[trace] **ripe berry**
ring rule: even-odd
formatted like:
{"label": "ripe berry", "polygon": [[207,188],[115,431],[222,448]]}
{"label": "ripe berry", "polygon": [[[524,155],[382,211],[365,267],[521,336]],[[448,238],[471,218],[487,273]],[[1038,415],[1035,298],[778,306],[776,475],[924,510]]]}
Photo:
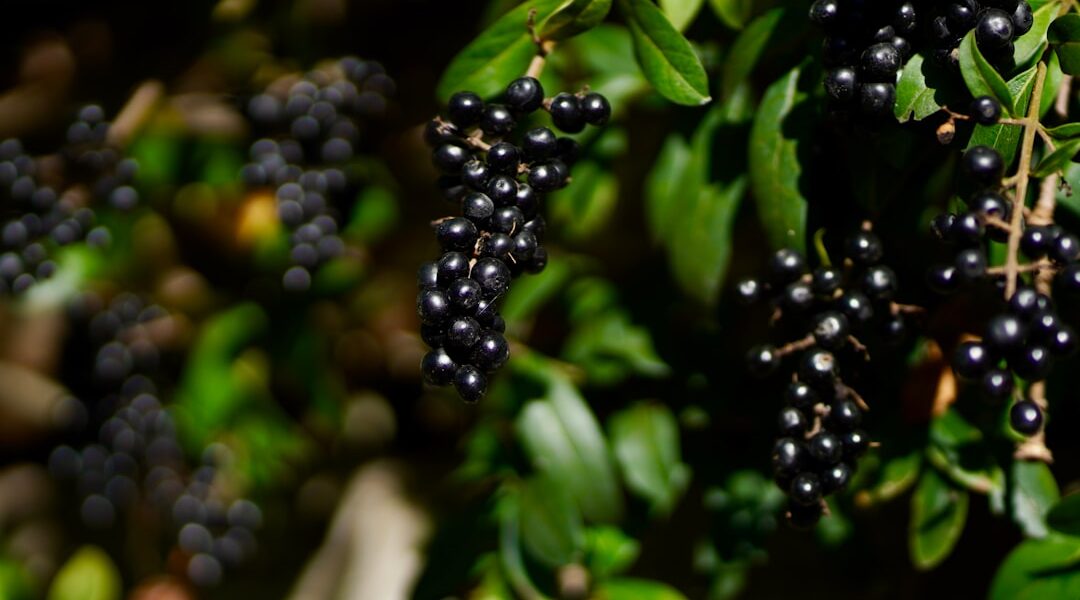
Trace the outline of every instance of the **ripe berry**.
{"label": "ripe berry", "polygon": [[502,233],[493,233],[483,240],[480,249],[480,256],[496,258],[505,261],[514,247],[514,239],[507,235]]}
{"label": "ripe berry", "polygon": [[496,206],[501,207],[515,204],[521,186],[527,184],[519,184],[514,176],[506,175],[497,175],[489,180],[486,190],[487,195],[489,196]]}
{"label": "ripe berry", "polygon": [[1027,1],[1021,1],[1017,3],[1016,8],[1011,17],[1014,29],[1014,38],[1019,38],[1032,29],[1034,20],[1032,9]]}
{"label": "ripe berry", "polygon": [[784,436],[800,437],[807,431],[808,423],[806,416],[798,409],[792,406],[788,406],[781,409],[778,420],[779,433]]}
{"label": "ripe berry", "polygon": [[518,208],[522,212],[526,219],[531,220],[536,216],[540,208],[540,196],[535,192],[533,188],[527,184],[522,183],[517,185],[512,204]]}
{"label": "ripe berry", "polygon": [[424,263],[419,269],[417,277],[418,285],[421,289],[426,289],[435,288],[437,285],[438,267],[436,263],[432,261]]}
{"label": "ripe berry", "polygon": [[552,99],[549,109],[553,124],[561,131],[572,134],[581,132],[585,126],[585,117],[579,99],[574,95],[567,93],[560,93]]}
{"label": "ripe berry", "polygon": [[1069,264],[1077,261],[1080,257],[1080,238],[1072,234],[1065,233],[1056,237],[1050,247],[1050,256],[1057,264]]}
{"label": "ripe berry", "polygon": [[1003,314],[995,317],[988,323],[984,337],[983,342],[991,352],[1001,355],[1008,353],[1020,347],[1024,342],[1026,330],[1022,321],[1016,316],[1009,314]]}
{"label": "ripe berry", "polygon": [[1047,348],[1041,346],[1031,345],[1022,349],[1017,353],[1009,357],[1008,361],[1009,365],[1018,376],[1028,381],[1038,381],[1046,378],[1052,366],[1052,359]]}
{"label": "ripe berry", "polygon": [[544,91],[540,82],[535,78],[526,76],[516,79],[508,85],[505,94],[505,100],[508,106],[513,110],[520,113],[532,113],[541,107],[544,97]]}
{"label": "ripe berry", "polygon": [[462,210],[464,217],[476,224],[482,225],[486,224],[495,211],[495,205],[491,198],[484,194],[474,192],[467,195],[462,201]]}
{"label": "ripe berry", "polygon": [[538,247],[529,261],[525,266],[526,271],[532,274],[538,274],[544,270],[548,262],[548,253],[545,247]]}
{"label": "ripe berry", "polygon": [[585,122],[593,126],[602,126],[606,124],[610,118],[611,114],[611,107],[607,99],[599,93],[591,92],[583,96],[580,101],[580,106]]}
{"label": "ripe berry", "polygon": [[895,105],[896,89],[895,83],[866,83],[859,86],[860,102],[860,109],[866,116],[877,117],[891,116]]}
{"label": "ripe berry", "polygon": [[847,67],[839,67],[829,71],[824,81],[825,89],[830,98],[839,103],[848,103],[854,100],[858,91],[858,81],[856,73],[854,69]]}
{"label": "ripe berry", "polygon": [[860,326],[868,322],[873,318],[874,312],[869,298],[858,291],[850,290],[845,292],[837,302],[837,307],[848,319],[853,326]]}
{"label": "ripe berry", "polygon": [[1018,288],[1009,300],[1009,311],[1013,314],[1018,316],[1022,319],[1030,321],[1052,307],[1050,299],[1046,296],[1037,292],[1034,288],[1027,286],[1023,286]]}
{"label": "ripe berry", "polygon": [[524,135],[522,141],[522,150],[525,156],[528,161],[536,161],[546,159],[556,154],[558,141],[554,133],[550,129],[543,127],[528,130]]}
{"label": "ripe berry", "polygon": [[890,43],[885,42],[872,45],[863,52],[860,61],[860,78],[865,82],[883,83],[890,84],[895,83],[897,71],[900,69],[902,60],[899,51]]}
{"label": "ripe berry", "polygon": [[932,233],[938,239],[947,242],[951,241],[951,231],[957,215],[950,213],[943,213],[934,217],[931,222],[930,227]]}
{"label": "ripe berry", "polygon": [[1034,435],[1040,431],[1043,423],[1043,416],[1042,411],[1036,403],[1030,400],[1023,400],[1014,404],[1010,410],[1010,424],[1014,430],[1023,435],[1028,436]]}
{"label": "ripe berry", "polygon": [[957,253],[954,264],[958,278],[963,282],[973,282],[978,280],[985,276],[987,267],[987,260],[984,252],[980,249],[967,249]]}
{"label": "ripe berry", "polygon": [[916,10],[912,2],[905,2],[898,7],[895,14],[893,22],[894,26],[898,33],[905,34],[909,34],[914,32],[918,23]]}
{"label": "ripe berry", "polygon": [[469,219],[462,217],[455,217],[441,222],[436,226],[436,236],[443,249],[449,251],[471,251],[477,240],[478,232],[476,225]]}
{"label": "ripe berry", "polygon": [[819,389],[833,385],[837,375],[837,366],[835,357],[828,351],[820,349],[812,349],[804,354],[799,366],[798,373],[800,379]]}
{"label": "ripe berry", "polygon": [[1014,381],[1011,373],[1002,369],[995,368],[987,371],[982,378],[982,390],[985,396],[993,400],[1003,400],[1008,398],[1012,395],[1014,388]]}
{"label": "ripe berry", "polygon": [[516,175],[519,164],[520,157],[518,148],[513,144],[506,142],[500,142],[491,146],[487,154],[487,164],[494,173]]}
{"label": "ripe berry", "polygon": [[438,325],[445,322],[451,316],[451,308],[449,299],[445,293],[440,290],[434,289],[423,290],[418,294],[417,301],[417,313],[423,323],[431,325]]}
{"label": "ripe berry", "polygon": [[471,158],[471,154],[464,148],[455,144],[446,143],[440,146],[433,152],[432,159],[435,167],[447,174],[455,174],[459,173],[466,162]]}
{"label": "ripe berry", "polygon": [[449,102],[447,111],[451,122],[459,128],[464,129],[475,125],[479,122],[484,110],[484,104],[481,98],[473,92],[458,92],[453,95]]}
{"label": "ripe berry", "polygon": [[778,439],[774,444],[771,458],[774,474],[781,477],[792,477],[801,470],[805,461],[805,450],[803,444],[795,439],[789,437]]}
{"label": "ripe berry", "polygon": [[955,218],[950,229],[950,235],[951,241],[961,245],[970,246],[976,246],[981,244],[985,232],[985,228],[982,220],[975,212],[967,212]]}
{"label": "ripe berry", "polygon": [[792,482],[789,490],[789,494],[792,500],[796,503],[804,506],[808,506],[816,504],[820,502],[822,493],[821,484],[816,474],[804,472],[796,475]]}
{"label": "ripe berry", "polygon": [[460,252],[446,252],[437,262],[438,269],[437,278],[437,284],[441,287],[446,287],[458,279],[469,276],[469,258]]}
{"label": "ripe berry", "polygon": [[839,289],[842,283],[842,276],[838,270],[830,268],[820,267],[814,271],[812,278],[812,288],[815,294],[822,297],[832,297],[835,292]]}
{"label": "ripe berry", "polygon": [[452,309],[459,314],[468,314],[474,312],[482,298],[482,291],[479,285],[476,281],[466,278],[461,278],[450,284],[446,290]]}
{"label": "ripe berry", "polygon": [[454,375],[453,382],[455,388],[461,398],[466,402],[473,403],[481,400],[486,392],[487,385],[487,381],[484,375],[479,370],[472,366],[466,365],[458,368]]}
{"label": "ripe berry", "polygon": [[1050,229],[1042,226],[1028,226],[1023,233],[1020,242],[1020,248],[1024,255],[1032,259],[1040,259],[1048,253],[1053,242]]}
{"label": "ripe berry", "polygon": [[982,96],[975,99],[972,103],[970,109],[971,116],[976,123],[986,126],[990,126],[996,124],[1001,116],[1001,106],[996,100],[989,96]]}
{"label": "ripe berry", "polygon": [[869,439],[866,433],[861,430],[856,430],[841,435],[842,452],[844,459],[851,460],[864,454],[869,447]]}
{"label": "ripe berry", "polygon": [[821,431],[813,436],[807,443],[807,448],[810,455],[822,465],[831,465],[839,462],[842,456],[842,443],[839,437],[833,433],[826,431]]}
{"label": "ripe berry", "polygon": [[512,113],[505,105],[497,104],[492,104],[485,107],[483,114],[480,121],[480,127],[485,134],[491,135],[500,136],[510,133],[514,128],[516,124]]}
{"label": "ripe berry", "polygon": [[1011,44],[1014,34],[1014,26],[1011,16],[1004,11],[994,8],[989,8],[980,13],[975,29],[975,36],[980,49],[991,51],[1004,48]]}
{"label": "ripe berry", "polygon": [[503,366],[509,358],[509,347],[507,341],[498,331],[485,331],[480,336],[473,350],[473,359],[477,368],[486,372],[494,372]]}
{"label": "ripe berry", "polygon": [[537,238],[531,233],[526,231],[522,231],[513,237],[514,246],[510,254],[514,258],[515,262],[524,263],[531,259],[538,246]]}
{"label": "ripe berry", "polygon": [[770,259],[769,264],[769,269],[771,278],[775,283],[782,284],[788,283],[802,276],[807,270],[806,263],[804,257],[796,251],[789,249],[781,249],[774,253]]}
{"label": "ripe berry", "polygon": [[809,13],[809,17],[812,22],[821,27],[827,29],[840,23],[841,13],[838,0],[816,0],[811,6]]}
{"label": "ripe berry", "polygon": [[982,376],[995,362],[990,353],[984,345],[978,342],[968,341],[958,345],[953,355],[952,366],[958,376],[968,379],[976,379]]}
{"label": "ripe berry", "polygon": [[514,206],[505,206],[495,210],[491,217],[489,226],[491,231],[508,234],[513,234],[521,230],[524,223],[524,216],[520,210]]}
{"label": "ripe berry", "polygon": [[791,382],[786,389],[784,398],[786,403],[798,409],[809,416],[814,407],[819,401],[818,394],[808,384],[801,382]]}
{"label": "ripe berry", "polygon": [[1063,324],[1047,341],[1047,346],[1053,356],[1058,357],[1066,357],[1072,355],[1075,351],[1077,347],[1077,340],[1075,330],[1068,326]]}
{"label": "ripe berry", "polygon": [[790,284],[785,288],[781,299],[781,303],[784,309],[792,313],[799,313],[808,311],[813,306],[814,300],[813,292],[809,284],[798,281]]}
{"label": "ripe berry", "polygon": [[826,311],[816,316],[811,330],[815,340],[818,345],[831,350],[837,350],[846,345],[850,331],[848,319],[844,314],[834,311]]}
{"label": "ripe berry", "polygon": [[779,366],[781,360],[774,346],[768,345],[760,345],[753,348],[748,352],[747,357],[748,368],[753,375],[760,377],[767,376],[776,370]]}
{"label": "ripe berry", "polygon": [[480,337],[482,329],[478,322],[474,319],[470,317],[459,317],[452,320],[447,328],[446,337],[447,350],[455,357],[468,357],[468,351],[476,345]]}
{"label": "ripe berry", "polygon": [[860,424],[862,416],[862,412],[854,401],[845,398],[834,401],[831,405],[826,422],[829,429],[836,432],[844,432],[853,431]]}
{"label": "ripe berry", "polygon": [[992,148],[985,146],[976,146],[967,150],[963,157],[963,167],[966,174],[976,183],[988,187],[999,185],[1004,171],[1004,163],[1000,154]]}
{"label": "ripe berry", "polygon": [[1074,294],[1080,292],[1080,263],[1074,263],[1063,267],[1056,277],[1056,283],[1063,291]]}
{"label": "ripe berry", "polygon": [[898,286],[895,273],[887,266],[879,265],[869,268],[863,278],[863,289],[872,299],[880,301],[889,300],[893,298],[897,290]]}
{"label": "ripe berry", "polygon": [[856,264],[865,265],[870,265],[875,264],[880,261],[883,255],[883,246],[879,238],[871,232],[863,231],[855,234],[848,238],[845,243],[845,255],[853,260]]}
{"label": "ripe berry", "polygon": [[929,286],[936,292],[942,294],[948,294],[956,291],[960,284],[960,281],[955,267],[951,265],[936,265],[930,269],[927,275],[927,281]]}
{"label": "ripe berry", "polygon": [[486,298],[493,298],[503,295],[508,291],[511,279],[510,269],[502,261],[492,258],[480,258],[472,269],[471,277],[479,283]]}
{"label": "ripe berry", "polygon": [[736,285],[736,296],[741,305],[748,306],[756,302],[761,298],[763,291],[762,286],[758,280],[751,278],[740,280]]}
{"label": "ripe berry", "polygon": [[853,470],[850,465],[841,462],[829,467],[822,472],[820,478],[823,494],[829,494],[842,489],[846,487],[852,475]]}
{"label": "ripe berry", "polygon": [[528,184],[533,188],[540,192],[549,192],[559,189],[564,183],[563,173],[552,163],[542,163],[536,165],[531,168],[528,174]]}

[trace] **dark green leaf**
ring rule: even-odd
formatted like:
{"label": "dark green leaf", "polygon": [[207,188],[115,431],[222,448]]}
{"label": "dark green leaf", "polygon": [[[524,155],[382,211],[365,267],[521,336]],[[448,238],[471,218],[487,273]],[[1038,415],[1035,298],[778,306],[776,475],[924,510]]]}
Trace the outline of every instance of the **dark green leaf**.
{"label": "dark green leaf", "polygon": [[1054,151],[1044,157],[1032,171],[1032,177],[1041,178],[1062,170],[1066,168],[1080,150],[1080,139],[1072,139],[1062,143],[1056,147]]}
{"label": "dark green leaf", "polygon": [[749,19],[752,13],[753,5],[753,0],[709,0],[712,8],[714,12],[725,24],[733,29],[741,29]]}
{"label": "dark green leaf", "polygon": [[625,578],[613,578],[598,584],[595,595],[596,600],[685,600],[685,596],[675,589],[665,584],[659,582],[641,579]]}
{"label": "dark green leaf", "polygon": [[608,14],[612,5],[612,0],[567,0],[559,8],[543,21],[539,28],[539,36],[545,40],[561,41],[587,31],[600,24]]}
{"label": "dark green leaf", "polygon": [[562,483],[574,498],[586,518],[595,522],[612,522],[622,514],[622,496],[618,487],[608,448],[595,417],[573,384],[552,368],[544,368],[547,387],[544,399],[531,401],[522,410],[517,420],[516,429],[527,454],[536,468]]}
{"label": "dark green leaf", "polygon": [[35,593],[33,582],[28,572],[24,566],[14,559],[0,559],[0,600],[29,600],[40,597],[40,593]]}
{"label": "dark green leaf", "polygon": [[645,203],[647,222],[654,241],[661,241],[671,236],[678,223],[679,218],[683,213],[677,206],[680,200],[680,192],[683,187],[680,183],[684,181],[693,156],[688,144],[679,133],[671,133],[667,137],[645,182]]}
{"label": "dark green leaf", "polygon": [[660,6],[669,19],[672,24],[677,30],[682,31],[692,22],[700,10],[704,0],[660,0]]}
{"label": "dark green leaf", "polygon": [[789,121],[797,117],[796,108],[807,99],[807,94],[799,89],[799,79],[803,68],[797,67],[775,82],[766,91],[755,115],[748,152],[751,183],[761,222],[774,248],[789,247],[802,251],[805,246],[805,231],[807,204],[799,186],[802,167],[798,157],[799,143],[796,124]]}
{"label": "dark green leaf", "polygon": [[763,54],[779,36],[791,29],[787,9],[776,8],[756,18],[739,35],[733,43],[724,63],[721,78],[721,99],[725,101],[733,95],[739,84],[746,80]]}
{"label": "dark green leaf", "polygon": [[701,105],[710,101],[707,76],[699,58],[690,44],[672,25],[655,4],[648,0],[619,0],[620,9],[629,26],[634,43],[635,55],[642,70],[646,77],[659,93],[673,102],[686,105]]}
{"label": "dark green leaf", "polygon": [[1063,72],[1070,75],[1080,75],[1080,15],[1074,14],[1066,14],[1053,21],[1048,30],[1048,40],[1055,48]]}
{"label": "dark green leaf", "polygon": [[1027,461],[1013,461],[1010,499],[1013,519],[1021,528],[1027,537],[1044,537],[1048,532],[1046,520],[1048,511],[1059,501],[1059,490],[1053,475],[1046,463]]}
{"label": "dark green leaf", "polygon": [[398,209],[396,197],[393,192],[384,186],[371,185],[365,187],[358,193],[355,205],[344,234],[364,243],[374,243],[386,236],[395,225],[398,217]]}
{"label": "dark green leaf", "polygon": [[900,122],[906,122],[914,117],[917,122],[937,112],[942,109],[935,100],[936,90],[927,87],[926,80],[923,70],[924,60],[921,55],[917,54],[908,61],[903,70],[897,86],[897,96],[895,108],[895,115]]}
{"label": "dark green leaf", "polygon": [[1051,535],[1043,539],[1028,540],[1020,544],[1008,555],[995,574],[988,597],[992,600],[1045,600],[1061,598],[1076,598],[1080,592],[1080,539],[1066,536]]}
{"label": "dark green leaf", "polygon": [[555,568],[575,561],[584,547],[583,525],[580,512],[567,491],[561,484],[541,475],[532,477],[523,484],[520,493],[520,518],[522,542],[532,556],[547,566]]}
{"label": "dark green leaf", "polygon": [[538,600],[546,597],[536,587],[529,576],[522,553],[520,511],[521,513],[520,496],[516,489],[505,493],[499,500],[496,511],[499,521],[499,539],[498,558],[501,569],[517,597]]}
{"label": "dark green leaf", "polygon": [[110,558],[104,551],[95,546],[85,546],[80,549],[62,566],[49,587],[48,600],[119,600],[122,596],[122,582],[120,574]]}
{"label": "dark green leaf", "polygon": [[1005,474],[1001,467],[996,463],[988,445],[984,441],[981,431],[963,419],[957,411],[950,409],[932,421],[930,428],[930,443],[926,449],[926,459],[955,483],[977,493],[991,495],[1001,500],[1005,487]]}
{"label": "dark green leaf", "polygon": [[1067,139],[1080,137],[1080,123],[1067,123],[1056,127],[1048,129],[1047,132],[1051,137],[1058,139]]}
{"label": "dark green leaf", "polygon": [[670,368],[659,356],[654,347],[652,337],[648,330],[632,323],[628,314],[620,308],[613,308],[589,318],[576,321],[573,331],[564,344],[562,355],[563,359],[584,369],[592,385],[613,385],[632,375],[647,377],[661,377],[668,374]]}
{"label": "dark green leaf", "polygon": [[548,202],[550,219],[567,238],[573,240],[582,240],[590,237],[606,224],[617,203],[618,197],[618,179],[610,169],[590,160],[583,160],[574,166],[574,184],[550,196]]}
{"label": "dark green leaf", "polygon": [[912,562],[917,568],[925,570],[930,569],[937,565],[949,555],[959,538],[966,521],[969,497],[967,492],[953,487],[932,469],[928,469],[923,472],[918,485],[911,499],[911,518],[909,530],[909,542]]}
{"label": "dark green leaf", "polygon": [[531,10],[536,10],[538,22],[547,17],[554,9],[563,4],[565,0],[530,0],[504,15],[456,55],[444,72],[437,89],[438,98],[445,101],[456,92],[465,90],[472,91],[484,97],[491,97],[503,91],[505,85],[510,81],[524,74],[537,50],[533,41],[527,30],[528,15]]}
{"label": "dark green leaf", "polygon": [[973,97],[991,96],[999,102],[1007,115],[1011,116],[1014,104],[1012,97],[1003,78],[982,55],[975,41],[974,31],[970,31],[963,39],[959,48],[959,59],[962,76]]}
{"label": "dark green leaf", "polygon": [[1070,494],[1060,499],[1050,510],[1046,517],[1047,523],[1051,528],[1062,533],[1074,536],[1080,536],[1080,494]]}
{"label": "dark green leaf", "polygon": [[609,426],[609,434],[627,486],[631,491],[648,500],[653,510],[661,514],[669,513],[690,480],[689,467],[681,462],[680,440],[678,425],[670,410],[664,405],[644,404],[636,405],[612,416]]}
{"label": "dark green leaf", "polygon": [[888,459],[881,467],[872,487],[868,488],[857,496],[857,502],[862,505],[870,505],[885,502],[894,498],[907,491],[918,481],[922,463],[922,455],[918,452],[910,452],[910,453]]}

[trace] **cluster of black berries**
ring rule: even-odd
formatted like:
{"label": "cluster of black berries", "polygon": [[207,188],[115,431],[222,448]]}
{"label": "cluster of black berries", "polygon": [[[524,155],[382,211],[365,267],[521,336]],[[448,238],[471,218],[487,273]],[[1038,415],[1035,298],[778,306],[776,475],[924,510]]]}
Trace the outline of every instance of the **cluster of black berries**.
{"label": "cluster of black berries", "polygon": [[828,70],[825,80],[825,88],[831,101],[840,107],[857,107],[860,114],[870,118],[880,118],[892,115],[896,96],[896,84],[898,73],[912,53],[912,39],[918,28],[917,10],[914,2],[901,2],[894,0],[816,0],[810,10],[810,18],[827,33],[823,49],[823,59]]}
{"label": "cluster of black berries", "polygon": [[110,124],[104,119],[104,111],[95,104],[79,109],[77,120],[68,128],[66,144],[60,151],[39,161],[27,153],[20,139],[10,139],[0,142],[0,205],[4,219],[0,231],[0,294],[21,294],[40,281],[50,278],[57,268],[52,255],[57,248],[83,241],[94,246],[107,246],[111,241],[111,234],[104,226],[95,226],[97,217],[92,206],[104,201],[115,208],[126,211],[136,207],[140,196],[132,185],[138,166],[134,159],[124,158],[106,140]]}
{"label": "cluster of black berries", "polygon": [[261,137],[250,148],[250,162],[242,168],[242,178],[251,187],[274,187],[280,221],[290,230],[290,267],[282,277],[285,288],[294,291],[304,291],[311,285],[311,273],[324,263],[343,254],[345,246],[339,234],[339,217],[348,209],[357,191],[357,183],[347,168],[362,141],[364,122],[385,114],[389,97],[394,94],[395,84],[378,63],[346,56],[331,67],[306,73],[301,79],[275,83],[265,92],[250,98],[246,110]]}
{"label": "cluster of black berries", "polygon": [[216,444],[205,449],[200,465],[190,468],[177,438],[175,424],[153,379],[161,374],[162,357],[151,330],[165,326],[170,314],[158,305],[147,305],[136,295],[124,293],[105,305],[97,294],[83,294],[73,306],[72,315],[84,325],[94,360],[87,393],[100,399],[87,409],[83,421],[90,440],[80,447],[64,444],[54,449],[49,458],[49,469],[57,479],[73,486],[80,503],[80,516],[86,527],[103,530],[113,527],[122,515],[137,514],[149,508],[166,519],[175,535],[170,543],[186,556],[188,578],[198,586],[213,586],[221,580],[225,568],[236,568],[252,557],[257,547],[254,532],[261,524],[261,510],[250,500],[230,498],[219,471],[229,459],[229,449]]}
{"label": "cluster of black berries", "polygon": [[823,497],[844,487],[854,471],[856,459],[868,448],[867,434],[858,427],[862,418],[861,398],[840,378],[841,363],[855,366],[867,360],[867,351],[858,336],[893,344],[904,336],[907,326],[902,307],[893,301],[899,287],[894,272],[880,263],[884,251],[881,242],[871,231],[861,231],[845,241],[845,269],[821,267],[811,273],[803,256],[791,250],[779,250],[770,260],[768,281],[745,279],[736,286],[740,300],[746,303],[758,302],[767,297],[777,312],[776,326],[797,340],[780,348],[767,344],[754,347],[747,355],[750,370],[758,377],[776,373],[785,357],[798,356],[793,382],[788,386],[785,405],[779,414],[780,436],[775,445],[772,458],[776,483],[790,495],[789,518],[793,525],[801,527],[815,523],[824,511]]}
{"label": "cluster of black berries", "polygon": [[823,60],[828,70],[825,80],[825,89],[831,101],[840,108],[857,107],[860,114],[870,118],[882,118],[892,114],[895,103],[897,75],[914,52],[923,51],[938,63],[955,68],[958,64],[957,48],[962,38],[973,28],[981,53],[1000,69],[1011,68],[1015,39],[1029,31],[1034,23],[1030,5],[1024,0],[991,0],[980,3],[973,0],[952,0],[947,2],[883,0],[815,0],[810,9],[810,19],[822,28],[826,35],[823,50]]}
{"label": "cluster of black berries", "polygon": [[447,200],[459,205],[464,216],[443,218],[434,224],[443,255],[437,260],[420,267],[417,307],[422,324],[421,336],[433,350],[424,357],[421,367],[425,380],[434,385],[453,385],[464,400],[474,402],[483,397],[487,387],[487,374],[499,369],[509,357],[509,347],[503,335],[505,325],[494,303],[509,290],[511,279],[523,272],[537,273],[543,270],[549,257],[542,245],[546,223],[539,212],[544,194],[564,187],[569,181],[571,165],[577,160],[581,148],[572,138],[558,137],[550,128],[538,127],[525,131],[516,143],[509,140],[522,119],[542,108],[549,112],[554,126],[565,133],[578,133],[587,125],[601,126],[607,122],[612,111],[606,98],[597,93],[559,94],[547,100],[539,80],[523,76],[507,86],[502,103],[486,103],[473,92],[459,92],[449,100],[448,120],[436,119],[429,123],[424,136],[433,149],[433,163],[444,174],[438,182]]}
{"label": "cluster of black berries", "polygon": [[1014,40],[1028,32],[1033,27],[1033,11],[1026,0],[952,0],[945,2],[928,3],[930,15],[925,34],[931,58],[943,65],[958,68],[958,57],[955,51],[963,37],[973,29],[980,52],[999,69],[1007,69],[1013,67]]}
{"label": "cluster of black berries", "polygon": [[[958,346],[953,357],[953,369],[962,379],[978,382],[985,396],[1003,402],[1014,396],[1015,376],[1030,382],[1046,379],[1056,359],[1071,355],[1077,348],[1076,332],[1057,313],[1050,297],[1027,285],[1020,285],[1008,300],[1004,311],[990,320],[980,341],[966,341]],[[1001,156],[989,147],[973,147],[965,153],[963,165],[968,179],[980,189],[967,201],[971,210],[960,215],[944,214],[933,219],[932,229],[939,238],[960,248],[952,265],[937,265],[930,270],[929,283],[939,293],[950,293],[962,286],[991,278],[1002,284],[1005,273],[1001,270],[989,272],[987,262],[986,241],[1005,243],[1009,238],[1012,205],[1000,192],[1003,163]],[[1019,224],[1024,227],[1019,248],[1033,262],[1025,266],[1056,273],[1056,281],[1063,291],[1080,291],[1080,238],[1056,225],[1025,225],[1026,218],[1022,217]],[[1022,400],[1013,404],[1010,423],[1017,432],[1032,436],[1042,428],[1042,412],[1034,401]]]}

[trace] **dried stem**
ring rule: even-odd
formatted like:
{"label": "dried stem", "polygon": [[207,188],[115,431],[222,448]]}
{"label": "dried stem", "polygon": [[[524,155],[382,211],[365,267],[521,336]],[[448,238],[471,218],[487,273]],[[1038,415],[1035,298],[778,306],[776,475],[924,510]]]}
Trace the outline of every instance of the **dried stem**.
{"label": "dried stem", "polygon": [[815,341],[814,337],[811,334],[806,337],[796,341],[791,342],[777,349],[777,354],[782,357],[807,349],[814,345]]}
{"label": "dried stem", "polygon": [[546,41],[540,38],[536,30],[536,22],[535,22],[537,11],[534,9],[529,12],[527,25],[528,31],[537,50],[536,54],[533,58],[525,74],[527,77],[539,78],[546,64],[546,57],[555,48],[555,42],[551,40]]}
{"label": "dried stem", "polygon": [[155,80],[150,80],[140,85],[113,121],[107,133],[107,143],[118,148],[122,148],[126,146],[149,117],[164,94],[164,87],[162,83]]}
{"label": "dried stem", "polygon": [[1025,207],[1034,143],[1038,126],[1042,94],[1048,68],[1044,62],[1040,61],[1024,129],[1023,141],[1013,197],[1013,208],[1011,218],[1011,227],[1008,243],[1008,251],[1005,268],[1006,272],[1005,298],[1009,300],[1015,292],[1017,285],[1019,263],[1018,258],[1020,239],[1022,232],[1023,207]]}

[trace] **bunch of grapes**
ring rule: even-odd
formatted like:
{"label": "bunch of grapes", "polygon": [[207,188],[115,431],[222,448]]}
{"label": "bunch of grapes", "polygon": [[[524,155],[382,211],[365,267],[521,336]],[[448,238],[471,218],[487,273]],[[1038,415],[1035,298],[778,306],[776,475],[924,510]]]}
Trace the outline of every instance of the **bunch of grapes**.
{"label": "bunch of grapes", "polygon": [[89,105],[79,109],[77,119],[68,127],[66,143],[59,151],[37,158],[29,154],[20,139],[10,139],[0,142],[0,203],[4,222],[0,227],[0,244],[4,248],[0,258],[0,294],[21,294],[38,282],[50,278],[58,267],[53,258],[56,249],[83,241],[94,246],[107,246],[111,241],[111,234],[105,227],[96,225],[95,207],[105,203],[116,209],[129,212],[139,203],[139,194],[132,184],[137,171],[137,162],[124,156],[108,139],[110,125],[101,106]]}
{"label": "bunch of grapes", "polygon": [[250,187],[273,187],[280,220],[290,231],[290,267],[283,276],[284,285],[288,290],[303,291],[311,285],[311,273],[346,250],[339,233],[341,216],[349,209],[358,190],[358,183],[349,166],[364,139],[366,122],[386,114],[388,99],[394,94],[395,84],[378,63],[347,56],[329,67],[312,71],[300,77],[280,80],[248,101],[247,112],[261,137],[250,146],[250,162],[242,168],[242,177]]}
{"label": "bunch of grapes", "polygon": [[433,163],[443,174],[438,183],[446,199],[460,207],[463,216],[440,219],[434,225],[442,253],[441,257],[420,267],[417,307],[422,324],[421,337],[434,349],[424,357],[421,367],[425,381],[435,385],[453,385],[461,397],[470,403],[480,400],[487,390],[487,376],[501,367],[509,358],[509,346],[503,334],[506,327],[494,303],[509,290],[512,278],[524,272],[537,273],[545,268],[549,256],[542,244],[546,226],[540,211],[544,195],[568,185],[571,167],[581,153],[578,143],[568,137],[559,137],[548,127],[532,127],[515,137],[516,131],[527,116],[542,109],[549,113],[554,127],[566,133],[581,133],[586,125],[603,126],[611,116],[609,101],[598,93],[561,93],[547,99],[539,80],[526,76],[509,83],[500,103],[486,103],[475,93],[459,92],[449,100],[448,120],[436,119],[428,124],[425,138],[433,149]]}

